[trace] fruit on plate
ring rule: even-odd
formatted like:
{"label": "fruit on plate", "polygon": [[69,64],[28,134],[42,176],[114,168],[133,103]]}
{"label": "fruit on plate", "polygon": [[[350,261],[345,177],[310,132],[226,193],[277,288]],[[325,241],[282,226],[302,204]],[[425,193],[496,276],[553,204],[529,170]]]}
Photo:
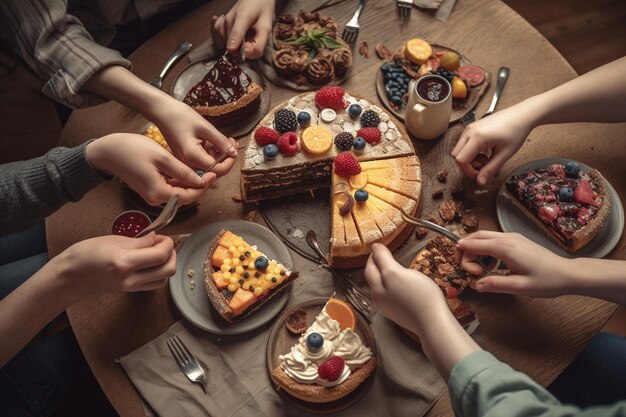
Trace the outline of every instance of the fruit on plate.
{"label": "fruit on plate", "polygon": [[323,125],[315,125],[307,128],[303,131],[301,140],[302,148],[307,152],[317,155],[322,155],[329,151],[333,144],[332,132],[329,128]]}
{"label": "fruit on plate", "polygon": [[416,64],[421,65],[425,64],[426,62],[431,56],[433,52],[430,44],[421,39],[415,38],[406,42],[404,50],[406,59]]}
{"label": "fruit on plate", "polygon": [[510,177],[505,184],[505,195],[544,231],[564,249],[573,253],[584,247],[595,237],[606,222],[611,212],[612,203],[605,179],[595,168],[585,173],[575,161],[571,161],[564,165],[557,163]]}
{"label": "fruit on plate", "polygon": [[248,243],[241,237],[228,230],[222,230],[213,240],[206,258],[204,268],[204,282],[208,297],[214,307],[225,320],[232,323],[248,315],[259,308],[275,295],[279,293],[298,277],[298,273],[289,271],[285,266],[263,254],[255,246]]}
{"label": "fruit on plate", "polygon": [[272,371],[272,378],[279,387],[292,396],[305,401],[316,403],[326,403],[338,400],[356,389],[373,371],[376,365],[376,359],[371,346],[367,346],[362,340],[357,329],[354,312],[349,304],[331,297],[315,320],[289,351],[279,356],[278,366]]}
{"label": "fruit on plate", "polygon": [[448,71],[456,71],[460,66],[460,55],[453,51],[445,51],[439,58],[440,63],[443,68]]}
{"label": "fruit on plate", "polygon": [[451,84],[452,90],[452,94],[453,98],[457,98],[462,99],[466,98],[468,94],[468,88],[466,84],[462,79],[458,77],[454,77],[452,80]]}

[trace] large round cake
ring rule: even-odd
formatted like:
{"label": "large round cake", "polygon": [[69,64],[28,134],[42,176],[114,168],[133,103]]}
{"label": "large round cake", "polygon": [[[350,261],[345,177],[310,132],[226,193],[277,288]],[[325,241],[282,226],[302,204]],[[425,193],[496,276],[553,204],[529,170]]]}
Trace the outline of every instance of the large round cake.
{"label": "large round cake", "polygon": [[421,201],[421,173],[420,164],[410,140],[403,129],[397,125],[387,113],[367,100],[348,93],[339,87],[325,87],[317,91],[296,96],[276,107],[262,119],[246,145],[241,164],[241,183],[242,199],[250,202],[286,196],[309,190],[332,187],[330,261],[335,268],[364,266],[373,243],[381,242],[393,250],[405,241],[412,227],[401,219],[401,210],[413,215],[417,212]]}

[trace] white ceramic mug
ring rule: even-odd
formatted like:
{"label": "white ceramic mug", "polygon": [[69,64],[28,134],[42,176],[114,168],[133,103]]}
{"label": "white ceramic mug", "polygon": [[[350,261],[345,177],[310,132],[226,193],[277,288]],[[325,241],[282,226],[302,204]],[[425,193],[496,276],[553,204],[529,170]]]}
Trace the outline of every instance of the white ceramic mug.
{"label": "white ceramic mug", "polygon": [[405,118],[405,124],[409,132],[418,138],[427,140],[437,138],[445,132],[449,124],[450,115],[452,110],[452,89],[450,83],[444,78],[438,75],[425,75],[414,82],[410,91]]}

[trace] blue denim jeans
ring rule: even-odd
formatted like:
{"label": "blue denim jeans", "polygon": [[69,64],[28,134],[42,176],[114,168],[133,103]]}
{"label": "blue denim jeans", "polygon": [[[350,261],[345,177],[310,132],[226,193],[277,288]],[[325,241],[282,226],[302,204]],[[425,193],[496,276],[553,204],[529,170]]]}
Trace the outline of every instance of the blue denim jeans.
{"label": "blue denim jeans", "polygon": [[557,378],[547,389],[563,403],[574,404],[581,407],[588,407],[596,405],[609,405],[626,398],[626,338],[612,333],[600,332],[591,341],[575,359]]}

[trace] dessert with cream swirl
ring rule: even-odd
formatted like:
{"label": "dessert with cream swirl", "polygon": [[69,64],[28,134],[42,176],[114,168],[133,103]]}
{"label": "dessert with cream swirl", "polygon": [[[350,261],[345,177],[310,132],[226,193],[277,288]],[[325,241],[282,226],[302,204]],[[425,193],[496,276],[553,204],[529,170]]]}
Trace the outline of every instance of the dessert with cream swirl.
{"label": "dessert with cream swirl", "polygon": [[[296,398],[311,402],[331,402],[343,397],[358,387],[371,373],[375,367],[376,363],[372,350],[363,343],[360,336],[355,332],[354,327],[345,327],[345,323],[341,320],[336,320],[331,316],[335,310],[325,307],[305,333],[300,337],[298,343],[293,346],[289,352],[279,356],[279,365],[273,372],[273,376],[281,388]],[[343,309],[350,309],[348,314],[354,314],[346,303],[341,303]],[[339,302],[331,299],[334,304]]]}

